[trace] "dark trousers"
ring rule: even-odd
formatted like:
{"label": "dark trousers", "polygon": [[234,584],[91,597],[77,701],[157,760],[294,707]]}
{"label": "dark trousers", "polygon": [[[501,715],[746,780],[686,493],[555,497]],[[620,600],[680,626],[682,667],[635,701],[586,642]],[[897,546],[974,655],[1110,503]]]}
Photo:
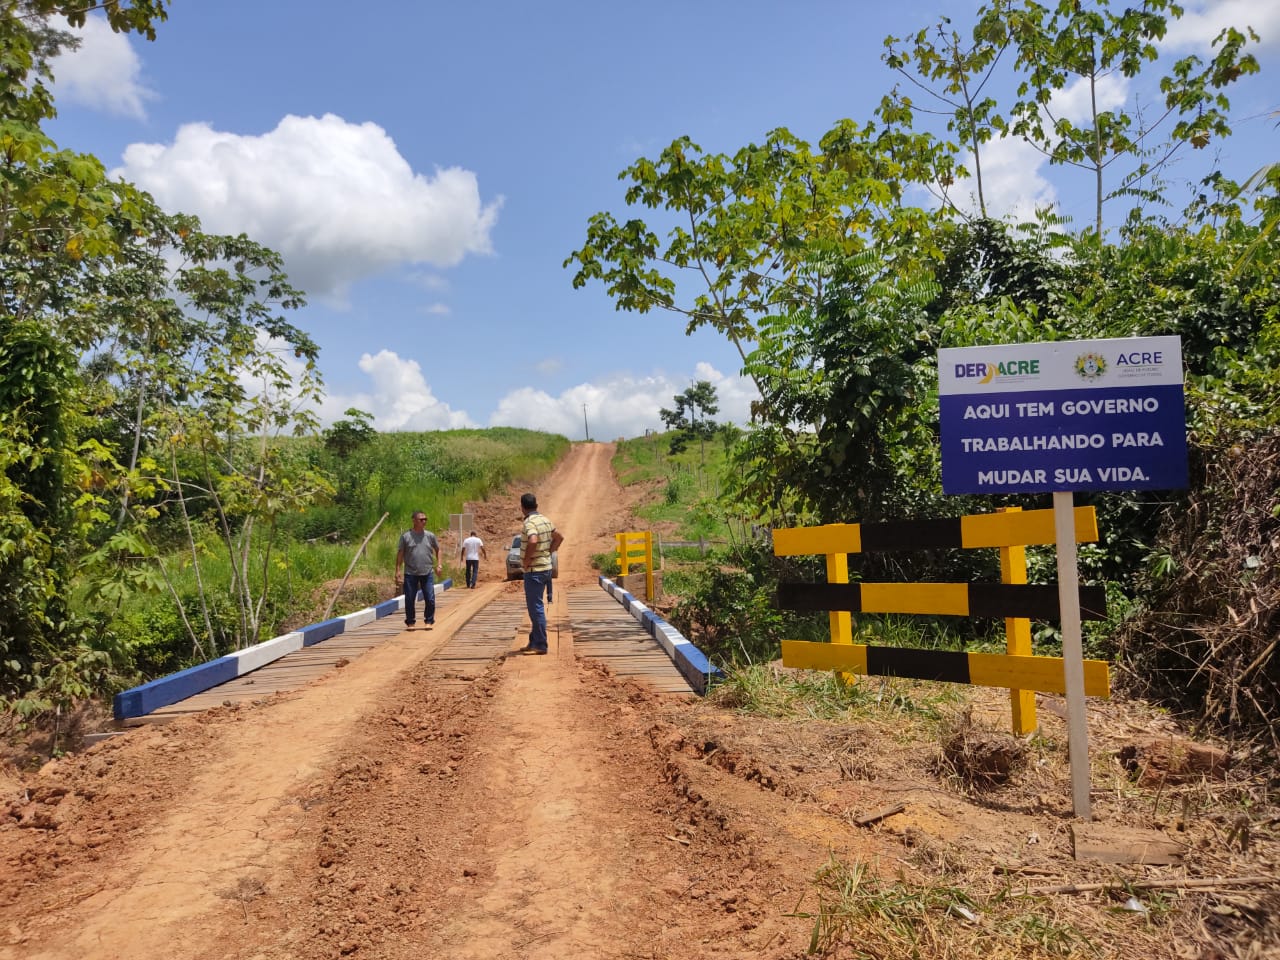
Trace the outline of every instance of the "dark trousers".
{"label": "dark trousers", "polygon": [[466,587],[473,588],[477,585],[479,561],[478,559],[472,560],[469,559],[465,561],[466,573]]}
{"label": "dark trousers", "polygon": [[551,579],[551,570],[535,572],[525,571],[523,580],[527,609],[531,622],[528,646],[534,649],[548,650],[547,625],[543,595]]}
{"label": "dark trousers", "polygon": [[427,624],[434,624],[435,612],[434,573],[423,575],[410,574],[405,572],[404,580],[405,622],[411,625],[416,622],[416,599],[420,590],[425,602],[424,619]]}

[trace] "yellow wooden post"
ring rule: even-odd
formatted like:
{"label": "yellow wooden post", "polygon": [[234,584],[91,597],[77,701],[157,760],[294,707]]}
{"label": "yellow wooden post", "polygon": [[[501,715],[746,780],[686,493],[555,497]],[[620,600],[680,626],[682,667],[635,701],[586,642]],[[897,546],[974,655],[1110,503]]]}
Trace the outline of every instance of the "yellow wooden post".
{"label": "yellow wooden post", "polygon": [[645,600],[651,603],[654,602],[654,571],[652,541],[652,531],[644,531],[644,538],[645,559],[646,567],[646,595]]}
{"label": "yellow wooden post", "polygon": [[620,576],[626,576],[628,571],[627,540],[625,531],[614,535],[617,542],[617,552]]}
{"label": "yellow wooden post", "polygon": [[[1013,734],[1021,736],[1031,732],[1037,727],[1037,718],[1034,692],[1029,690],[1010,689]],[[1027,584],[1027,571],[1025,546],[1003,546],[999,550],[1000,556],[1002,583],[1011,584]],[[1032,655],[1030,620],[1025,618],[1005,618],[1007,651],[1008,655],[1027,656]],[[996,511],[1002,513],[1021,512],[1021,507],[1005,507]]]}
{"label": "yellow wooden post", "polygon": [[[840,644],[852,644],[852,616],[850,611],[828,611],[831,643]],[[848,555],[844,553],[825,554],[827,581],[831,583],[840,583],[845,584],[849,583],[848,564]],[[839,675],[844,683],[852,683],[855,679],[855,674],[848,672],[843,672]]]}
{"label": "yellow wooden post", "polygon": [[[850,611],[829,611],[829,622],[832,643],[852,643],[851,615]],[[827,583],[849,584],[848,563],[848,554],[826,554],[826,565]]]}

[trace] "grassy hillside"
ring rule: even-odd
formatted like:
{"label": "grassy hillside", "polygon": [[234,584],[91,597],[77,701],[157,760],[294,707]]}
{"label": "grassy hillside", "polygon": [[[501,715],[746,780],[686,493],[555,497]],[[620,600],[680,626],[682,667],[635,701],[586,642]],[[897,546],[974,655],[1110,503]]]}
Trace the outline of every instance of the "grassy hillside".
{"label": "grassy hillside", "polygon": [[[331,479],[336,492],[331,498],[280,518],[274,530],[256,531],[246,564],[250,589],[261,596],[262,624],[257,641],[320,618],[332,600],[334,616],[390,597],[396,541],[416,509],[428,514],[428,529],[447,534],[450,514],[462,513],[465,502],[484,499],[514,483],[532,483],[545,474],[570,448],[563,436],[512,428],[494,428],[412,433],[369,434],[337,449],[323,438],[289,439],[284,455],[304,459]],[[185,526],[173,523],[172,550],[161,562],[167,584],[156,592],[131,594],[121,603],[112,625],[137,669],[129,682],[157,676],[232,650],[244,615],[232,596],[233,566],[215,516],[197,516],[188,541]],[[364,539],[376,528],[339,598],[334,593]],[[445,577],[455,573],[451,554],[445,551]]]}
{"label": "grassy hillside", "polygon": [[726,467],[727,447],[720,434],[704,443],[693,442],[677,452],[671,450],[672,433],[655,434],[619,442],[613,463],[615,472],[624,486],[643,485],[653,487],[655,494],[637,509],[637,516],[654,528],[663,530],[665,539],[685,541],[707,540],[723,543],[741,532],[744,520],[724,510],[716,501],[722,492],[722,477]]}

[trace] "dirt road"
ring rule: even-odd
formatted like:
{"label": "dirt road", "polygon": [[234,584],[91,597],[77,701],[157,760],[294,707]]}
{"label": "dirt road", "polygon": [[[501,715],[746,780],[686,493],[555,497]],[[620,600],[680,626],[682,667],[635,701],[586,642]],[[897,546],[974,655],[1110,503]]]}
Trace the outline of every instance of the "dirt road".
{"label": "dirt road", "polygon": [[[775,720],[698,700],[660,697],[575,657],[566,600],[571,589],[597,589],[588,558],[612,549],[612,534],[631,525],[628,503],[610,475],[610,445],[582,444],[538,490],[543,509],[566,535],[551,622],[551,656],[498,658],[480,676],[462,682],[432,657],[467,620],[493,602],[517,602],[521,585],[502,583],[502,539],[518,528],[517,496],[472,506],[492,546],[479,589],[453,595],[431,631],[404,632],[306,688],[242,708],[226,708],[118,737],[28,775],[0,774],[0,960],[380,958],[798,958],[806,956],[819,908],[816,880],[825,877],[827,956],[1257,958],[1280,948],[1280,838],[1264,803],[1241,843],[1231,839],[1261,780],[1246,769],[1232,782],[1139,786],[1111,759],[1094,764],[1094,817],[1107,824],[1159,832],[1185,846],[1186,860],[1161,869],[1074,860],[1065,726],[1046,702],[1030,766],[1011,784],[990,790],[965,789],[938,764],[939,714],[963,712],[999,728],[1008,694],[923,685],[870,688],[861,720]],[[1121,701],[1093,710],[1093,750],[1110,759],[1136,731],[1172,738],[1170,720]],[[1157,881],[1199,877],[1202,888],[1174,902],[1157,891],[1148,908],[1117,910],[1107,887],[1118,875]],[[1094,884],[1093,896],[1018,900],[1028,885]],[[870,827],[856,824],[870,811],[884,812]],[[1218,890],[1222,877],[1249,882]]]}
{"label": "dirt road", "polygon": [[[759,924],[739,890],[726,903],[710,901],[706,884],[748,869],[729,842],[709,864],[705,830],[719,837],[650,736],[663,708],[658,698],[575,659],[564,606],[568,589],[595,583],[588,558],[612,547],[612,534],[626,525],[623,498],[610,473],[611,445],[579,444],[539,491],[541,506],[565,534],[556,602],[551,609],[551,657],[509,657],[470,684],[444,686],[434,675],[431,657],[480,606],[519,585],[499,583],[502,548],[490,552],[481,587],[452,604],[433,632],[406,632],[318,683],[260,705],[133,732],[50,766],[24,787],[13,821],[1,829],[0,958],[220,957],[608,957],[705,955],[718,928],[755,929]],[[477,523],[496,532],[516,529],[520,512],[512,501],[478,506]]]}

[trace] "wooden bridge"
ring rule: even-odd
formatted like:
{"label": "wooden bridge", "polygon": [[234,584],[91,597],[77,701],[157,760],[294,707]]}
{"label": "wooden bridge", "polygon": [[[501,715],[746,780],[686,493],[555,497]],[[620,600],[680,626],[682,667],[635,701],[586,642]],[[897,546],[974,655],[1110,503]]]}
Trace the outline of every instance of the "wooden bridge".
{"label": "wooden bridge", "polygon": [[[564,604],[549,607],[548,630],[553,652],[564,656],[563,645],[571,645],[572,655],[601,660],[617,675],[633,679],[664,695],[689,696],[697,693],[663,646],[625,604],[603,589],[585,587],[565,590]],[[281,692],[293,691],[345,665],[369,650],[400,636],[431,636],[421,628],[407,632],[398,614],[369,620],[321,642],[296,649],[256,669],[141,715],[122,719],[125,726],[165,722],[219,706],[251,703]],[[504,593],[488,603],[459,626],[430,658],[441,683],[464,683],[483,672],[494,659],[523,646],[529,625],[523,594]],[[437,628],[443,627],[466,593],[445,589],[437,595]]]}

